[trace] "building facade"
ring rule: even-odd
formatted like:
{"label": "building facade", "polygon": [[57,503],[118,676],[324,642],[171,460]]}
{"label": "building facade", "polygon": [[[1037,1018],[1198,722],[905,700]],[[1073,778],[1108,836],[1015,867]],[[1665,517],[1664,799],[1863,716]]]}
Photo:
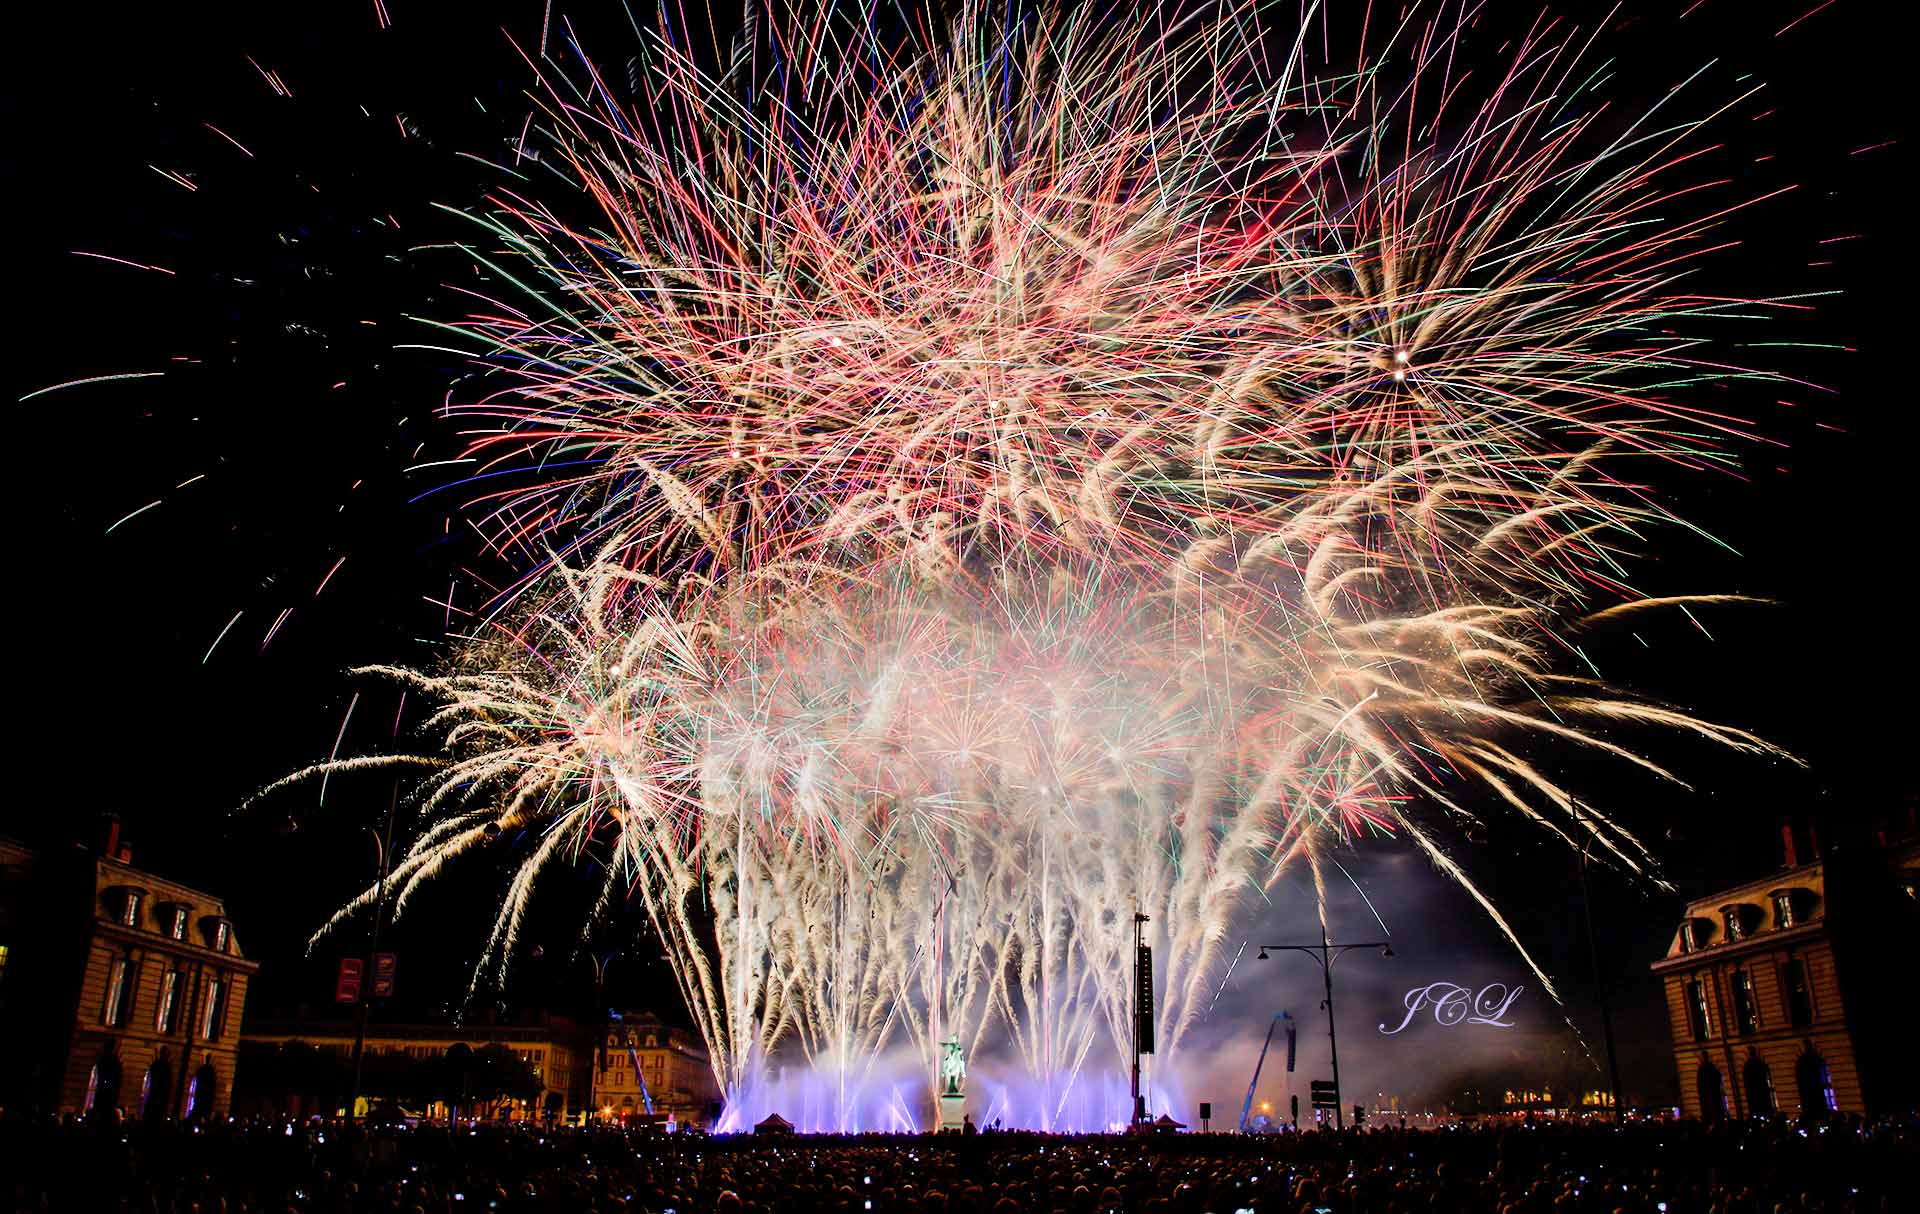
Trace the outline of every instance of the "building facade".
{"label": "building facade", "polygon": [[[460,1111],[460,1115],[510,1120],[581,1120],[591,1107],[587,1102],[592,1053],[592,1034],[563,1017],[543,1016],[528,1024],[418,1025],[369,1023],[364,1044],[365,1066],[371,1074],[382,1070],[382,1056],[402,1055],[420,1062],[442,1059],[458,1044],[475,1051],[490,1045],[503,1046],[528,1066],[539,1085],[539,1093],[529,1098],[488,1099]],[[247,1046],[281,1046],[301,1042],[346,1061],[351,1059],[356,1030],[354,1023],[262,1023],[250,1025],[243,1036]],[[260,1110],[279,1113],[333,1115],[342,1111],[333,1101],[317,1101],[312,1093],[293,1091],[273,1094],[273,1107]],[[400,1101],[410,1113],[441,1120],[455,1113],[452,1100],[419,1100],[417,1108]],[[366,1114],[366,1097],[357,1113]]]}
{"label": "building facade", "polygon": [[592,1107],[601,1120],[672,1122],[678,1125],[709,1128],[718,1117],[722,1096],[702,1040],[692,1032],[668,1025],[648,1013],[631,1013],[610,1017],[593,1062]]}
{"label": "building facade", "polygon": [[1903,820],[1859,843],[1825,856],[1817,828],[1799,820],[1782,825],[1780,870],[1689,903],[1665,957],[1651,967],[1663,980],[1684,1116],[1704,1119],[1781,1115],[1819,1119],[1839,1114],[1874,1114],[1914,1107],[1914,1034],[1898,1021],[1908,998],[1920,847],[1910,809]]}
{"label": "building facade", "polygon": [[104,856],[82,849],[42,852],[0,839],[0,1032],[23,1045],[0,1084],[0,1100],[11,1106],[83,1115],[114,1110],[130,1118],[200,1118],[226,1116],[230,1105],[242,1015],[255,964],[245,958],[223,903],[212,895],[134,867],[115,827]]}

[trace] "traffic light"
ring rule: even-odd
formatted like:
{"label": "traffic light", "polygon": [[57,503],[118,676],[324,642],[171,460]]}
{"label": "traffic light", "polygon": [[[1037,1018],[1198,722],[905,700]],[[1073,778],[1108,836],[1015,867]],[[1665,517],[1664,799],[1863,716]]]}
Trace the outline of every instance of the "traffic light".
{"label": "traffic light", "polygon": [[1297,1127],[1299,1122],[1299,1101],[1297,1093],[1290,1096],[1291,1123]]}
{"label": "traffic light", "polygon": [[1357,1129],[1364,1124],[1366,1115],[1364,1105],[1357,1104],[1353,1106],[1353,1123]]}

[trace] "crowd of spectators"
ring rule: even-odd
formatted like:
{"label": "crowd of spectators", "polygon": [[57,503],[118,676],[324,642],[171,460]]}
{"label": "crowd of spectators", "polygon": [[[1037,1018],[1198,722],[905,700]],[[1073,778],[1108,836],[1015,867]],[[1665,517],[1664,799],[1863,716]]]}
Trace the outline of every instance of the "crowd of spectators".
{"label": "crowd of spectators", "polygon": [[392,1125],[246,1120],[199,1125],[64,1121],[0,1116],[0,1171],[12,1210],[132,1212],[139,1214],[796,1214],[1320,1214],[1407,1214],[1439,1210],[1501,1214],[1846,1214],[1913,1209],[1912,1162],[1920,1145],[1920,1121],[1800,1125],[1785,1121],[1498,1124],[1415,1131],[1390,1128],[1263,1135],[1058,1136],[1033,1134],[717,1137],[512,1125]]}

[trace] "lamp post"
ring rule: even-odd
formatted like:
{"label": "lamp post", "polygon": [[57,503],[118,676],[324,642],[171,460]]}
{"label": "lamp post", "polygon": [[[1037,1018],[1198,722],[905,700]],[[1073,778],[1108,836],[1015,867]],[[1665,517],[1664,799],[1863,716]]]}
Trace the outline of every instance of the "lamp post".
{"label": "lamp post", "polygon": [[379,872],[376,904],[364,985],[360,992],[360,1006],[353,1049],[353,1079],[345,1117],[350,1121],[355,1117],[362,1085],[365,1041],[371,1007],[373,970],[379,951],[379,942],[384,920],[387,883],[390,869],[390,848],[397,807],[397,785],[395,785],[384,832],[374,836]]}
{"label": "lamp post", "polygon": [[608,1039],[611,1023],[611,1010],[605,999],[605,987],[608,968],[618,953],[616,949],[603,955],[589,954],[595,977],[595,1015],[598,1032],[593,1057],[596,1063],[589,1077],[589,1108],[594,1107],[597,1103],[608,1066]]}
{"label": "lamp post", "polygon": [[1270,950],[1302,952],[1318,961],[1322,965],[1325,997],[1321,1006],[1327,1011],[1337,1130],[1344,1128],[1337,1047],[1337,1039],[1331,971],[1332,964],[1347,951],[1362,948],[1381,948],[1383,957],[1391,958],[1394,954],[1389,941],[1342,943],[1329,942],[1323,922],[1321,929],[1321,941],[1317,944],[1267,944],[1259,946],[1257,960],[1267,960]]}
{"label": "lamp post", "polygon": [[[1618,1124],[1623,1117],[1616,1055],[1605,971],[1594,925],[1587,872],[1591,845],[1597,837],[1590,827],[1580,852],[1578,870],[1579,884],[1601,1019],[1608,1066],[1609,1091],[1614,1121]],[[1590,820],[1576,811],[1575,819],[1587,824]]]}
{"label": "lamp post", "polygon": [[[1134,1043],[1131,1078],[1132,1096],[1132,1112],[1131,1123],[1137,1127],[1147,1122],[1144,1100],[1141,1091],[1141,1057],[1148,1044],[1142,1041],[1144,1024],[1142,1002],[1143,993],[1150,999],[1150,987],[1143,990],[1143,978],[1141,964],[1144,954],[1143,925],[1150,921],[1148,916],[1137,911],[1133,917],[1136,938],[1135,951],[1133,1015]],[[1145,976],[1145,983],[1151,983],[1151,974]]]}

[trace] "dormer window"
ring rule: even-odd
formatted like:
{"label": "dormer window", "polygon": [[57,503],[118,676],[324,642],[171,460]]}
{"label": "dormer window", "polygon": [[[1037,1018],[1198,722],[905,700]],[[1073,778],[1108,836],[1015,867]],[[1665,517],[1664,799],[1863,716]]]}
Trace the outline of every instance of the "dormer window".
{"label": "dormer window", "polygon": [[1680,929],[1679,939],[1681,953],[1692,953],[1708,947],[1711,930],[1711,924],[1706,920],[1694,917],[1683,919]]}
{"label": "dormer window", "polygon": [[231,939],[231,924],[224,916],[207,916],[200,919],[203,938],[207,946],[215,951],[224,953],[230,951]]}
{"label": "dormer window", "polygon": [[1783,887],[1769,892],[1775,929],[1784,929],[1802,925],[1807,921],[1809,905],[1813,899],[1811,891],[1801,887]]}
{"label": "dormer window", "polygon": [[171,939],[178,941],[185,941],[187,937],[190,915],[190,911],[188,907],[182,904],[174,904],[171,908],[171,912],[168,918],[168,933]]}
{"label": "dormer window", "polygon": [[123,927],[136,927],[143,896],[139,890],[127,890],[123,892],[119,922]]}
{"label": "dormer window", "polygon": [[1745,903],[1731,903],[1721,908],[1722,922],[1727,941],[1731,943],[1745,939],[1751,935],[1758,912],[1758,907]]}

